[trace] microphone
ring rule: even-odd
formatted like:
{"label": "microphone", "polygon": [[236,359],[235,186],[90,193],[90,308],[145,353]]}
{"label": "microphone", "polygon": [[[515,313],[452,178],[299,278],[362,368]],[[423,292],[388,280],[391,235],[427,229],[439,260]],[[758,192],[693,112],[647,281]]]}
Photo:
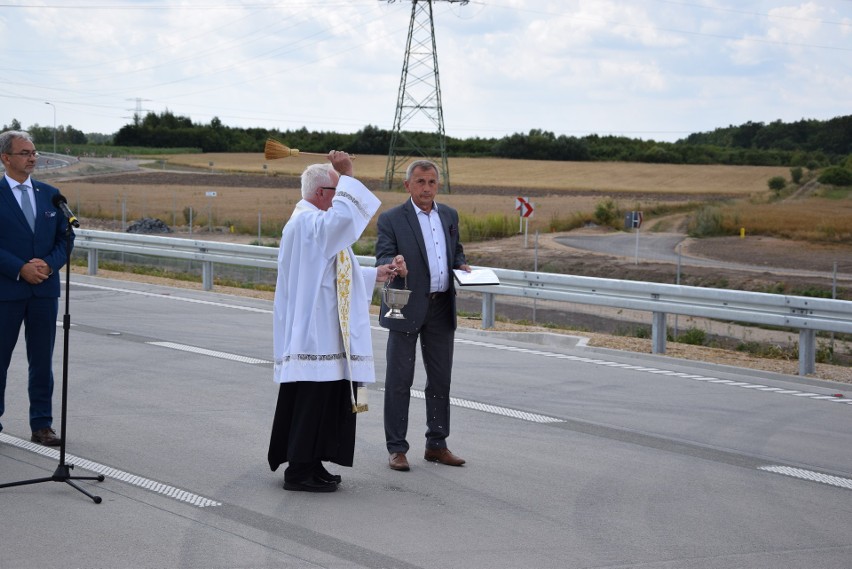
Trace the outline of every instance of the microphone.
{"label": "microphone", "polygon": [[73,227],[78,228],[80,224],[76,217],[67,205],[67,199],[63,195],[58,193],[52,198],[52,202],[54,206],[58,209],[60,209],[67,218],[69,222]]}

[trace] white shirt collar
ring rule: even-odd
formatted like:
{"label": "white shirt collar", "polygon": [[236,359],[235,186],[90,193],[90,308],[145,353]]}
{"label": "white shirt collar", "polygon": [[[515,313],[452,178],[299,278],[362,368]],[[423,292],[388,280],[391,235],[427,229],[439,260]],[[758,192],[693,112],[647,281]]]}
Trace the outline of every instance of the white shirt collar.
{"label": "white shirt collar", "polygon": [[15,189],[19,185],[24,185],[31,189],[33,188],[31,177],[28,176],[24,182],[19,182],[11,178],[7,174],[3,173],[7,183],[9,184],[10,188]]}
{"label": "white shirt collar", "polygon": [[[417,213],[423,213],[428,215],[426,211],[421,208],[415,203],[414,204],[413,198],[409,198],[412,205]],[[433,211],[437,212],[438,210],[438,204],[437,202],[433,200],[433,203],[432,208],[430,212]]]}

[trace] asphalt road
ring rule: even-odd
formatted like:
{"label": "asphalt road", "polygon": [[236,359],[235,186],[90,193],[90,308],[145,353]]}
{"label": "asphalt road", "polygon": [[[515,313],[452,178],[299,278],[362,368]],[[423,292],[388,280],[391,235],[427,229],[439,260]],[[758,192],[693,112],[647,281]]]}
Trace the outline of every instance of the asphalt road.
{"label": "asphalt road", "polygon": [[572,248],[609,255],[654,262],[679,263],[683,266],[710,267],[733,270],[816,277],[826,277],[826,273],[788,268],[769,267],[762,264],[750,264],[721,261],[682,254],[678,247],[686,238],[684,234],[668,233],[639,232],[637,241],[637,232],[617,232],[604,235],[568,235],[554,238],[556,242]]}
{"label": "asphalt road", "polygon": [[[571,235],[554,238],[558,243],[575,248],[609,255],[636,258],[638,245],[638,257],[642,260],[674,263],[678,262],[678,254],[677,247],[685,238],[683,234],[640,233],[637,241],[636,232],[620,232],[604,235]],[[715,266],[720,267],[727,264],[718,261],[688,257],[688,262],[698,264],[702,266]]]}
{"label": "asphalt road", "polygon": [[[372,387],[370,411],[360,415],[354,468],[331,468],[345,479],[337,493],[322,495],[285,492],[282,471],[271,473],[264,459],[277,389],[271,380],[270,303],[246,298],[72,275],[68,368],[67,462],[76,464],[73,475],[105,474],[106,481],[79,483],[104,499],[97,505],[67,484],[55,481],[0,489],[0,569],[58,567],[169,568],[655,568],[848,569],[852,548],[852,397],[834,397],[849,385],[638,354],[583,348],[582,342],[461,330],[457,333],[451,449],[469,462],[458,469],[422,461],[423,377],[419,370],[411,410],[412,472],[390,472],[382,437],[381,382]],[[22,341],[11,365],[0,444],[0,484],[52,475],[59,458],[28,442]],[[378,376],[383,378],[385,332],[374,328]],[[62,327],[57,329],[56,378],[62,377]]]}

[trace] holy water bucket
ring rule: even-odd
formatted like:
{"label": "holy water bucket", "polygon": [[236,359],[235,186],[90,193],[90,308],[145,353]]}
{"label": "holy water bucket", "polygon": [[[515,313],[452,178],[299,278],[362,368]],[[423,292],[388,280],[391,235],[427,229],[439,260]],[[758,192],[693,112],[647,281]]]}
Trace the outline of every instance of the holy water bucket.
{"label": "holy water bucket", "polygon": [[389,288],[390,282],[394,279],[387,279],[382,290],[382,298],[384,302],[390,309],[385,315],[386,318],[399,319],[406,319],[402,313],[401,310],[408,302],[411,291],[407,289],[407,276],[405,279],[404,289]]}

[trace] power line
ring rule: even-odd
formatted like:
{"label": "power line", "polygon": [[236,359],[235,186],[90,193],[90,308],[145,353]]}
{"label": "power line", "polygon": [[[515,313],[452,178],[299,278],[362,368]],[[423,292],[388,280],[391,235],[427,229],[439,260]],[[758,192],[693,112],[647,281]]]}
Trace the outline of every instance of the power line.
{"label": "power line", "polygon": [[[384,184],[385,189],[392,189],[396,174],[410,158],[417,156],[438,158],[445,193],[450,193],[450,182],[436,43],[432,7],[433,0],[412,0],[412,10],[392,132]],[[415,136],[404,128],[417,116],[425,117],[435,130],[435,137]],[[469,0],[444,0],[453,3],[467,4]],[[396,0],[385,0],[392,3]]]}

